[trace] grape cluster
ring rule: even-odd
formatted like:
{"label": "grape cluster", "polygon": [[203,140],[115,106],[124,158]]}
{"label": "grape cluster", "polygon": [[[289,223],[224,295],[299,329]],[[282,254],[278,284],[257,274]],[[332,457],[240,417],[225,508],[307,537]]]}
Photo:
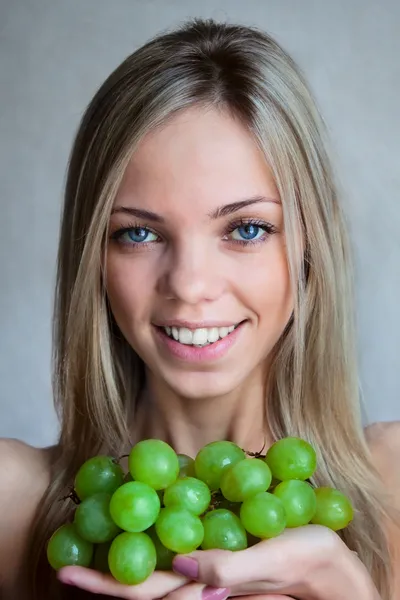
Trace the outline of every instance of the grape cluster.
{"label": "grape cluster", "polygon": [[272,445],[265,455],[246,453],[231,441],[215,441],[204,446],[194,459],[177,453],[165,442],[155,439],[144,440],[132,447],[128,460],[129,471],[126,475],[118,462],[111,457],[98,455],[85,462],[76,475],[73,494],[79,503],[75,511],[73,521],[60,527],[50,538],[47,548],[48,561],[55,570],[67,565],[79,565],[110,573],[119,582],[130,585],[142,582],[155,570],[170,570],[174,556],[200,548],[204,550],[216,548],[233,551],[241,550],[262,540],[278,536],[287,528],[299,527],[311,523],[323,525],[337,531],[347,526],[354,516],[350,500],[338,490],[328,487],[313,487],[309,481],[316,469],[316,453],[312,446],[304,440],[294,437],[285,437]]}

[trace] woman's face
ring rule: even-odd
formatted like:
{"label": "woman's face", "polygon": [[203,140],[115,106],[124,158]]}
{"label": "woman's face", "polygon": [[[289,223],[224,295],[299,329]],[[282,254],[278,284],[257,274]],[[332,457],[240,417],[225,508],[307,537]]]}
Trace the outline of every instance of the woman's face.
{"label": "woman's face", "polygon": [[292,313],[293,304],[285,246],[282,206],[271,172],[251,136],[239,122],[218,111],[192,108],[173,118],[167,125],[145,137],[132,157],[115,200],[110,223],[110,236],[107,255],[107,293],[116,322],[128,342],[147,365],[149,374],[180,396],[195,398],[219,396],[245,385],[257,372],[262,377],[272,349],[281,335]]}

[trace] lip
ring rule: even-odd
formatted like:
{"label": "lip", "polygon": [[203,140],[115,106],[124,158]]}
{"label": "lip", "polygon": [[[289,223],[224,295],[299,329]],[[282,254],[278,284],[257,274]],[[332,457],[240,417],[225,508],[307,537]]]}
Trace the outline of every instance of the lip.
{"label": "lip", "polygon": [[194,322],[180,319],[169,319],[158,322],[155,322],[154,325],[158,327],[184,327],[193,330],[201,328],[217,328],[235,326],[243,322],[243,320],[239,321],[226,321],[228,320],[220,321],[211,320]]}
{"label": "lip", "polygon": [[246,321],[242,321],[230,334],[218,341],[212,344],[202,347],[198,347],[182,344],[173,339],[168,336],[161,326],[154,326],[154,331],[162,352],[174,357],[182,361],[195,363],[204,362],[213,362],[226,356],[231,349],[240,337],[243,331]]}

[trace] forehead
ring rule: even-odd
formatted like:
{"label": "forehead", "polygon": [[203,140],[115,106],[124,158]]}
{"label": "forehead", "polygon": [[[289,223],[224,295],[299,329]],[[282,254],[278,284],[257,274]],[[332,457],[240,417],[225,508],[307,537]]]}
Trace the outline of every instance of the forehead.
{"label": "forehead", "polygon": [[251,196],[260,195],[277,196],[277,191],[271,171],[253,137],[242,123],[228,114],[214,109],[192,108],[179,113],[170,119],[168,123],[146,135],[142,140],[132,156],[125,173],[114,205],[126,205],[130,203],[136,206],[146,207],[163,212],[181,208],[188,202],[193,208],[200,205],[207,211],[217,204],[231,202]]}

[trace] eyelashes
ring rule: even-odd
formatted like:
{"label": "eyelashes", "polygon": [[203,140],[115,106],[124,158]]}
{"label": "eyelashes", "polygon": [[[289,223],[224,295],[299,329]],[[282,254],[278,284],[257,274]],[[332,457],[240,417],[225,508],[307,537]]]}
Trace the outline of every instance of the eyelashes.
{"label": "eyelashes", "polygon": [[[246,246],[251,246],[266,242],[270,236],[277,232],[277,228],[269,222],[257,219],[246,219],[242,218],[229,224],[224,233],[222,239],[237,245]],[[162,237],[149,226],[138,223],[130,223],[117,229],[110,235],[110,239],[114,241],[122,246],[134,249],[140,246],[147,247],[152,244],[162,242]],[[236,237],[229,238],[230,235],[236,233]]]}
{"label": "eyelashes", "polygon": [[251,236],[255,233],[262,233],[261,237],[247,237],[240,239],[232,239],[236,243],[240,243],[244,245],[259,243],[266,241],[271,235],[277,232],[277,230],[271,223],[256,219],[239,219],[238,221],[234,221],[228,226],[225,236],[245,228],[244,236]]}

